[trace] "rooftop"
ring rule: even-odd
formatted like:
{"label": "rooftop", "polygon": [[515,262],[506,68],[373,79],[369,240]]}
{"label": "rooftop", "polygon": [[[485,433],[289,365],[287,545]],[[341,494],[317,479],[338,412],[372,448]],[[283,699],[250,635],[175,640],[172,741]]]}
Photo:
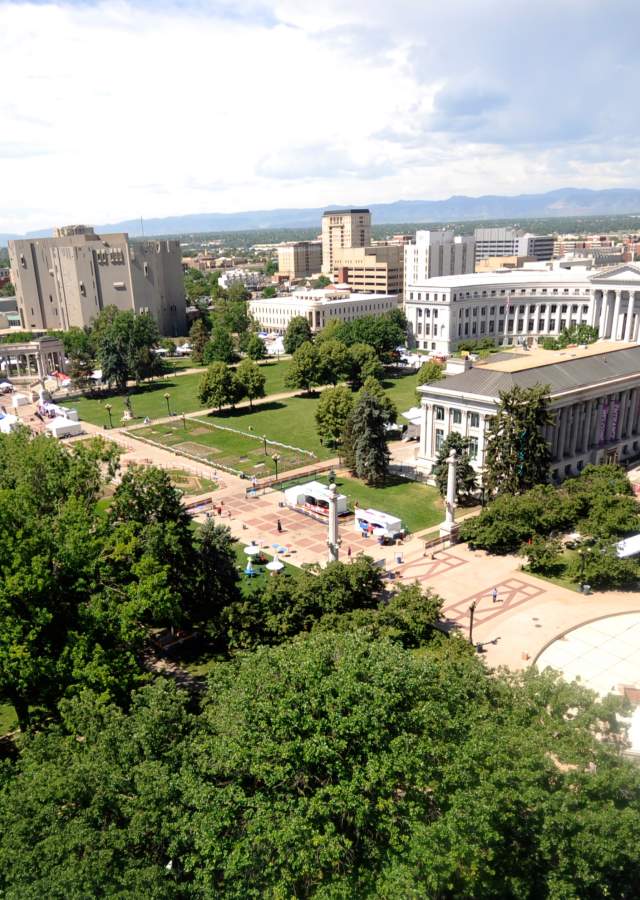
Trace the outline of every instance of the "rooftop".
{"label": "rooftop", "polygon": [[447,395],[453,392],[498,399],[500,393],[517,386],[528,388],[537,385],[548,385],[551,397],[555,397],[595,385],[603,384],[638,374],[640,370],[640,345],[604,342],[585,348],[569,348],[565,351],[535,351],[523,359],[519,354],[511,360],[498,360],[494,363],[475,366],[461,374],[449,376],[440,381],[420,388],[424,392]]}

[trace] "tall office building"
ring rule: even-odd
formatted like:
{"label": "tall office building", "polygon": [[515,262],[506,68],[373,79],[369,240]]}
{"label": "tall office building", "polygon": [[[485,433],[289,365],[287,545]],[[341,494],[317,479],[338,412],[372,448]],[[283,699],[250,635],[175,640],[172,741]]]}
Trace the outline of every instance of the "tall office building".
{"label": "tall office building", "polygon": [[552,258],[554,247],[554,237],[550,235],[534,235],[512,227],[504,228],[478,228],[474,230],[475,246],[475,257],[476,261],[490,257],[530,257],[539,261],[547,261]]}
{"label": "tall office building", "polygon": [[297,241],[278,247],[278,273],[294,280],[309,277],[320,272],[322,267],[322,243],[318,241]]}
{"label": "tall office building", "polygon": [[452,230],[435,231],[418,230],[416,234],[415,242],[404,246],[404,265],[405,295],[407,286],[416,286],[433,277],[472,273],[475,267],[474,240],[471,236],[455,236]]}
{"label": "tall office building", "polygon": [[369,209],[351,209],[347,210],[331,210],[324,213],[322,219],[322,272],[331,278],[334,266],[334,252],[338,249],[360,247],[367,247],[371,245],[371,215]]}
{"label": "tall office building", "polygon": [[401,294],[403,289],[403,246],[399,244],[389,244],[364,247],[335,249],[332,276],[334,282],[348,284],[353,292],[369,294]]}
{"label": "tall office building", "polygon": [[120,309],[152,314],[162,335],[172,336],[184,334],[186,330],[186,308],[179,241],[173,240],[130,242],[127,234],[122,233],[99,236],[88,226],[67,226],[55,230],[53,238],[9,241],[9,256],[21,323],[24,328],[38,330],[55,329],[65,330],[89,325],[105,306],[114,305]]}

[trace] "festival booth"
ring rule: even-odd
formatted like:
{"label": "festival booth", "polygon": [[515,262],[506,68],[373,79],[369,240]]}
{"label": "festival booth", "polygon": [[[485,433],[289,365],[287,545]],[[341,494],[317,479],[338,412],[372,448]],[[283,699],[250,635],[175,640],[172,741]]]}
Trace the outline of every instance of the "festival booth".
{"label": "festival booth", "polygon": [[[284,491],[286,505],[294,509],[328,517],[330,491],[327,486],[316,481],[312,481],[307,483],[289,488]],[[348,514],[346,495],[336,494],[338,516]]]}
{"label": "festival booth", "polygon": [[79,417],[77,410],[70,408],[63,407],[51,402],[43,402],[38,408],[38,410],[42,415],[51,419],[60,418],[65,418],[78,423]]}
{"label": "festival booth", "polygon": [[636,534],[622,540],[615,545],[617,557],[621,559],[631,558],[640,554],[640,534]]}
{"label": "festival booth", "polygon": [[81,423],[62,416],[58,416],[46,423],[46,429],[51,435],[57,438],[64,438],[82,434],[82,428]]}
{"label": "festival booth", "polygon": [[12,406],[15,408],[28,405],[31,402],[29,397],[23,394],[14,393],[12,396]]}
{"label": "festival booth", "polygon": [[401,536],[404,532],[401,520],[378,510],[356,508],[354,513],[355,521],[355,530],[363,533],[367,532],[371,534],[375,537],[380,537],[388,539],[394,539]]}
{"label": "festival booth", "polygon": [[6,381],[0,381],[0,393],[2,394],[11,393],[13,390],[13,386],[10,382]]}
{"label": "festival booth", "polygon": [[8,434],[16,428],[20,422],[20,420],[17,416],[0,412],[0,433]]}

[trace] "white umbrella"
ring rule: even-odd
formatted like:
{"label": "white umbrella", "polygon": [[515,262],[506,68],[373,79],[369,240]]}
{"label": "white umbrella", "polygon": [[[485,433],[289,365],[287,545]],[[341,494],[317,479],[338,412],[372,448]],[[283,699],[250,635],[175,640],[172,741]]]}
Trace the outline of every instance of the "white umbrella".
{"label": "white umbrella", "polygon": [[244,550],[245,554],[250,557],[260,554],[260,549],[258,545],[253,544],[245,547]]}
{"label": "white umbrella", "polygon": [[266,565],[265,568],[270,571],[275,572],[281,571],[284,567],[284,564],[279,560],[276,555],[273,560]]}

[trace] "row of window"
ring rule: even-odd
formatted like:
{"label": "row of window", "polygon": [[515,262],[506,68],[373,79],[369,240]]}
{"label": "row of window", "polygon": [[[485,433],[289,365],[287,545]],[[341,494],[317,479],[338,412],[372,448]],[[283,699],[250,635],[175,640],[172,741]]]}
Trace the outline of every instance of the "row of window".
{"label": "row of window", "polygon": [[[528,294],[533,295],[541,294],[546,295],[549,293],[556,295],[560,294],[560,289],[556,288],[551,289],[545,288],[529,288],[514,290],[505,288],[493,290],[454,292],[451,299],[455,302],[465,299],[513,295],[519,294],[523,296]],[[446,301],[447,297],[446,293],[415,291],[409,291],[409,295],[408,299],[412,300],[438,302],[439,301]],[[587,288],[582,291],[579,289],[574,289],[573,293],[577,296],[590,294],[591,290]],[[561,293],[564,295],[570,295],[570,288],[563,288]]]}
{"label": "row of window", "polygon": [[[469,421],[469,427],[474,428],[479,428],[480,424],[480,417],[479,413],[473,412],[468,413]],[[457,408],[452,408],[451,410],[452,424],[462,424],[462,410]],[[437,405],[434,408],[434,417],[436,421],[444,421],[445,417],[445,408]]]}
{"label": "row of window", "polygon": [[[474,460],[478,459],[479,445],[478,438],[471,436],[473,437],[469,437],[468,451],[469,459]],[[443,429],[435,429],[435,449],[436,453],[440,451],[444,443],[445,437]]]}

